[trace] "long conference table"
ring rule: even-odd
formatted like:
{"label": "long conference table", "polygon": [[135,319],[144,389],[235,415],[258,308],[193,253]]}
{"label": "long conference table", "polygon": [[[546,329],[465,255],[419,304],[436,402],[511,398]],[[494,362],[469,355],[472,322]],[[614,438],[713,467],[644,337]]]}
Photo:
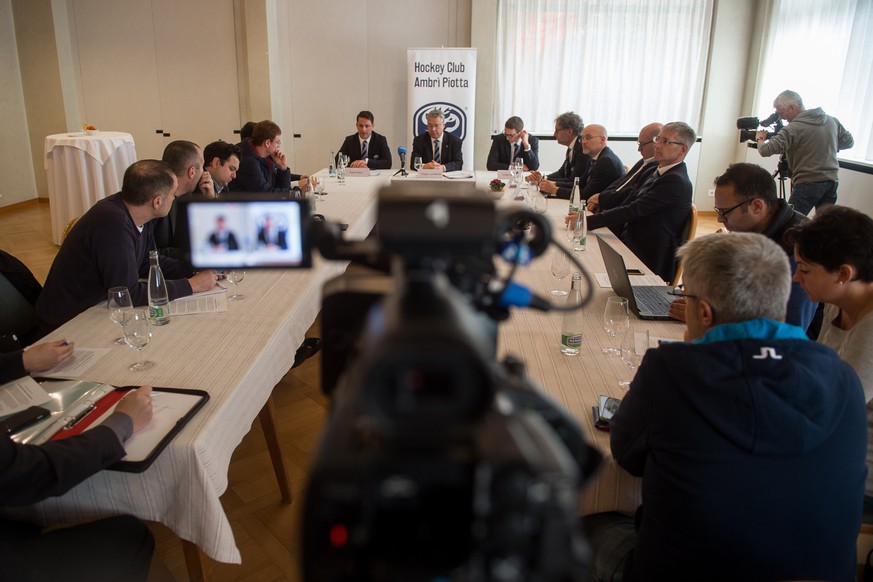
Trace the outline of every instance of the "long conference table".
{"label": "long conference table", "polygon": [[[240,288],[246,299],[229,303],[227,312],[177,316],[166,326],[153,328],[153,337],[143,354],[158,364],[146,372],[127,371],[136,356],[132,349],[112,344],[119,330],[109,319],[103,303],[89,309],[48,336],[47,340],[66,338],[83,347],[111,349],[80,378],[115,385],[151,385],[207,390],[211,397],[205,406],[181,431],[147,470],[141,473],[106,471],[96,474],[62,496],[3,513],[46,523],[76,523],[116,514],[128,514],[167,525],[180,538],[219,562],[240,563],[241,559],[230,524],[219,499],[227,487],[230,456],[270,398],[272,390],[293,364],[295,350],[320,311],[322,284],[345,269],[346,263],[324,261],[315,251],[312,270],[250,270]],[[584,492],[580,510],[585,514],[613,510],[631,513],[639,503],[640,482],[619,468],[609,456],[608,434],[595,430],[591,410],[600,395],[623,396],[617,382],[629,374],[619,358],[604,356],[599,350],[609,339],[599,323],[610,289],[597,288],[584,316],[583,347],[580,356],[566,357],[559,352],[561,314],[518,309],[500,327],[498,353],[522,355],[530,377],[578,420],[589,439],[607,458]],[[337,185],[335,177],[327,181],[327,193],[316,209],[330,220],[349,224],[346,238],[364,239],[376,222],[376,192],[392,180],[392,172],[384,171],[377,176],[346,178],[346,185]],[[552,250],[517,273],[517,280],[545,298],[556,284],[549,269]],[[676,322],[642,322],[631,317],[633,329],[649,329],[652,336],[681,340],[684,327]],[[566,246],[561,229],[568,202],[551,199],[546,212],[556,230],[554,238]],[[575,253],[591,273],[604,271],[597,244],[590,236],[587,251]],[[649,271],[611,235],[606,235],[625,256],[629,266]],[[484,196],[494,172],[476,172],[475,181]],[[499,204],[515,204],[513,190],[507,190]],[[414,176],[398,180],[424,181]],[[435,194],[442,183],[434,180]],[[570,277],[561,282],[568,289]]]}

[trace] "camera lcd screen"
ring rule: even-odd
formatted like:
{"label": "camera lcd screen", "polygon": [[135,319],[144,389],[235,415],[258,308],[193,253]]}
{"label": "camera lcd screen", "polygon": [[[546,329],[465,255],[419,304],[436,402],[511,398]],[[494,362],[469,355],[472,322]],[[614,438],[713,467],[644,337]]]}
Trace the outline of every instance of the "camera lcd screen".
{"label": "camera lcd screen", "polygon": [[188,202],[185,207],[188,225],[189,256],[192,266],[199,269],[262,268],[307,268],[311,266],[311,256],[306,234],[306,220],[308,208],[304,200],[228,199],[197,200]]}

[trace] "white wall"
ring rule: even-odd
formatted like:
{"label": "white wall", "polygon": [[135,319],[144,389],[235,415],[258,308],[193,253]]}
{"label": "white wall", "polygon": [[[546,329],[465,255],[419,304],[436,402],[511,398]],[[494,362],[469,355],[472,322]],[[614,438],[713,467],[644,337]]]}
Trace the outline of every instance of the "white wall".
{"label": "white wall", "polygon": [[[0,173],[3,177],[0,188],[0,207],[32,199],[37,196],[34,167],[31,155],[31,143],[28,130],[23,88],[18,55],[11,0],[0,0],[0,53],[3,57],[0,61],[0,124],[3,128],[4,139],[0,140]],[[45,171],[40,166],[38,171]]]}

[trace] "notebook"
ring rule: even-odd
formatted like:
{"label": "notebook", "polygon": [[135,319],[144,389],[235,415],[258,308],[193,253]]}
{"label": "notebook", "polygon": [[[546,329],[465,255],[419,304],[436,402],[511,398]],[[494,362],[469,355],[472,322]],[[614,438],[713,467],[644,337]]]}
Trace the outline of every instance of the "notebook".
{"label": "notebook", "polygon": [[623,257],[601,237],[597,237],[602,256],[610,283],[615,293],[627,299],[629,308],[638,318],[649,320],[671,320],[668,314],[671,303],[677,298],[670,293],[674,287],[665,285],[661,286],[632,286]]}

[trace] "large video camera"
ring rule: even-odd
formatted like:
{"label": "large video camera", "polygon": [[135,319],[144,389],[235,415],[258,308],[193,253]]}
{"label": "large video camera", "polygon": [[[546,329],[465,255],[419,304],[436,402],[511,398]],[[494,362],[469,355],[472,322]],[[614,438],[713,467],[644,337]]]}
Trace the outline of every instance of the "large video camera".
{"label": "large video camera", "polygon": [[756,134],[759,129],[765,131],[768,139],[779,132],[785,126],[775,110],[770,116],[763,120],[756,117],[742,117],[737,120],[737,128],[740,132],[739,140],[741,143],[747,141],[755,142]]}
{"label": "large video camera", "polygon": [[[322,387],[332,398],[331,413],[311,470],[304,511],[303,568],[305,580],[437,580],[565,581],[585,579],[589,551],[578,529],[577,492],[599,463],[601,455],[587,444],[577,424],[525,377],[523,363],[512,357],[496,363],[497,321],[508,316],[508,307],[525,303],[546,309],[542,301],[522,292],[510,280],[520,256],[535,259],[550,243],[550,224],[540,215],[515,209],[498,212],[490,199],[480,196],[420,196],[388,189],[379,194],[378,237],[362,242],[343,241],[338,230],[325,223],[316,228],[315,243],[327,259],[349,260],[360,265],[324,285]],[[494,265],[494,255],[512,258],[508,276]],[[531,231],[518,231],[519,222],[532,222]]]}

